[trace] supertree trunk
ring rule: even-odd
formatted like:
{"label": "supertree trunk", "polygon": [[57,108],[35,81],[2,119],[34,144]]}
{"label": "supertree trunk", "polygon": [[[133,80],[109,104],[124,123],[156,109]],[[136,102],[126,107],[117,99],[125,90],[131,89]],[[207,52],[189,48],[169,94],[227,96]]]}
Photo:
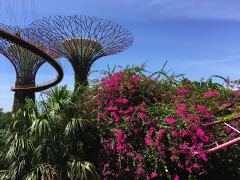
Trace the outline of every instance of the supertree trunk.
{"label": "supertree trunk", "polygon": [[84,65],[85,64],[79,63],[82,61],[73,61],[76,63],[72,63],[72,65],[74,72],[74,90],[76,91],[79,86],[84,86],[88,85],[88,78],[89,70],[88,66]]}
{"label": "supertree trunk", "polygon": [[[13,113],[17,111],[19,109],[23,107],[26,103],[26,99],[28,98],[34,101],[35,101],[35,92],[33,91],[27,92],[23,92],[15,91],[13,105],[12,111]],[[17,81],[16,84],[16,86],[20,87],[25,85],[24,84],[24,83]],[[36,81],[32,80],[30,81],[33,86],[35,86],[35,82]],[[28,85],[29,83],[29,82],[27,83]],[[25,84],[26,86],[26,82]]]}

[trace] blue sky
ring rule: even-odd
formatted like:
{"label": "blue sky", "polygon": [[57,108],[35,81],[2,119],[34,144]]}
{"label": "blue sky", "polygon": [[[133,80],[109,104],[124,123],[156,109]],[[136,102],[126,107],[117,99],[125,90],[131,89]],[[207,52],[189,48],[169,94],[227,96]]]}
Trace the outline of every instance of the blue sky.
{"label": "blue sky", "polygon": [[[213,74],[219,74],[224,76],[228,76],[233,79],[240,79],[240,1],[236,0],[184,0],[180,1],[170,0],[8,0],[0,0],[0,22],[9,24],[28,25],[32,20],[52,15],[62,15],[81,14],[100,17],[112,20],[128,28],[134,36],[135,41],[129,49],[117,55],[99,59],[92,68],[92,71],[99,71],[105,69],[108,64],[112,66],[132,64],[139,65],[147,62],[147,68],[152,71],[159,70],[165,61],[169,61],[167,68],[172,69],[178,73],[184,73],[191,79],[199,80],[203,77],[206,78]],[[13,95],[9,88],[14,85],[15,77],[13,68],[6,58],[0,56],[0,107],[10,110],[12,105]],[[40,70],[37,76],[37,82],[44,82],[54,78],[55,73],[48,65],[44,65]],[[65,72],[65,76],[62,84],[67,84],[72,88],[73,80],[73,73],[69,64],[63,58],[62,62]],[[97,76],[97,72],[91,76]]]}

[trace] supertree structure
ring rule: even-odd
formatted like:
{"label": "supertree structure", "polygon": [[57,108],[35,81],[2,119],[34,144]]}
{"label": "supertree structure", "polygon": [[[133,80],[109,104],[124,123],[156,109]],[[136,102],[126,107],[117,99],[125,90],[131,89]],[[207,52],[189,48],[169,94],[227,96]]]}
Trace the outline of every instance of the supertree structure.
{"label": "supertree structure", "polygon": [[87,79],[91,66],[95,61],[101,57],[116,54],[123,51],[129,47],[133,43],[133,38],[130,32],[125,28],[116,23],[114,23],[108,20],[105,20],[94,17],[79,15],[75,15],[73,16],[55,16],[34,21],[30,26],[37,30],[35,39],[40,39],[44,42],[52,42],[47,46],[51,46],[51,48],[54,52],[67,59],[68,59],[72,66],[75,74],[75,88],[80,84],[87,84]]}
{"label": "supertree structure", "polygon": [[[20,107],[24,105],[26,97],[35,100],[35,92],[45,89],[49,87],[36,86],[35,82],[36,74],[41,65],[46,62],[45,58],[44,58],[20,45],[4,39],[0,39],[0,53],[9,59],[13,66],[16,72],[16,79],[14,91],[15,91],[13,107],[13,112],[17,110]],[[6,32],[11,33],[17,37],[23,39],[28,42],[35,45],[40,51],[46,52],[52,56],[56,58],[57,56],[40,42],[37,42],[32,39],[32,32],[35,32],[31,29],[23,29],[19,27],[8,26],[4,25],[0,25]]]}

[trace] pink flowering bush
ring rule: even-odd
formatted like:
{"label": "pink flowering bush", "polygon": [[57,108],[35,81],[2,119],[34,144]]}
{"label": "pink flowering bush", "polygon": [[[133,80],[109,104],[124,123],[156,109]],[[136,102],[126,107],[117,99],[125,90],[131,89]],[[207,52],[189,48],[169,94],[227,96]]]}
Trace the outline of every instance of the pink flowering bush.
{"label": "pink flowering bush", "polygon": [[[169,77],[167,79],[144,75],[143,68],[136,67],[123,70],[108,76],[102,79],[95,92],[94,104],[92,108],[97,117],[95,122],[100,136],[101,147],[98,159],[97,168],[104,179],[182,179],[198,177],[206,172],[205,166],[210,162],[209,156],[206,152],[206,146],[216,141],[222,142],[237,136],[232,130],[216,127],[206,128],[203,124],[210,123],[227,117],[236,115],[239,111],[237,105],[239,101],[239,93],[230,89],[214,83],[210,80],[206,82],[196,82],[183,78],[178,81]],[[232,125],[235,127],[240,127],[235,121]]]}

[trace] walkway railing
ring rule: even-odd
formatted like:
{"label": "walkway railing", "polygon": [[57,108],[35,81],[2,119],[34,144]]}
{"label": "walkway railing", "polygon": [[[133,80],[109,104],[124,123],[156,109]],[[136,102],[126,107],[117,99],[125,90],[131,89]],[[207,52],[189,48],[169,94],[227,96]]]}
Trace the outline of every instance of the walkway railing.
{"label": "walkway railing", "polygon": [[0,27],[0,37],[4,39],[20,46],[32,52],[41,57],[45,60],[51,65],[52,65],[57,72],[58,74],[55,79],[54,79],[48,83],[38,85],[30,87],[16,87],[12,88],[12,91],[32,92],[39,92],[47,89],[52,87],[56,85],[63,79],[63,74],[64,76],[63,70],[59,63],[53,58],[41,49],[36,46],[35,45],[20,38],[6,31]]}

